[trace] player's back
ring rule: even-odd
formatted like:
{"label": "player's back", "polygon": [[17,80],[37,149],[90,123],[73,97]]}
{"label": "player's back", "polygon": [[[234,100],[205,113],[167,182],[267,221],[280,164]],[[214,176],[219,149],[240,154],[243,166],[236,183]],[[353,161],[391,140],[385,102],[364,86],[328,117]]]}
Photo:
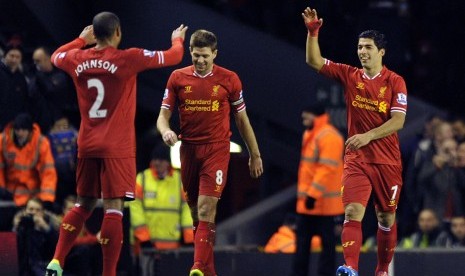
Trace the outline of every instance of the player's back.
{"label": "player's back", "polygon": [[99,50],[93,48],[85,50],[72,50],[68,52],[67,64],[65,70],[71,75],[76,86],[81,117],[81,123],[78,141],[79,157],[135,157],[135,134],[134,123],[136,104],[136,74],[140,70],[132,63],[136,62],[131,57],[131,53],[139,49],[120,50],[110,47]]}

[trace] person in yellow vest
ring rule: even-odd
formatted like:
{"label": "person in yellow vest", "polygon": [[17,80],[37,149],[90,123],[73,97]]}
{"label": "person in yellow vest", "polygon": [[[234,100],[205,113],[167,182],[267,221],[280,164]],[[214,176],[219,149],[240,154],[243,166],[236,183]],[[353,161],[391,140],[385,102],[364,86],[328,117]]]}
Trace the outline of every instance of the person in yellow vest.
{"label": "person in yellow vest", "polygon": [[135,201],[130,203],[130,211],[131,225],[136,244],[140,244],[142,248],[154,248],[160,250],[173,249],[178,248],[183,244],[189,244],[193,243],[193,223],[189,208],[186,202],[183,190],[179,171],[172,168],[170,160],[170,150],[167,146],[160,144],[153,149],[151,158],[150,167],[138,174],[136,181],[136,197]]}
{"label": "person in yellow vest", "polygon": [[301,159],[298,172],[297,194],[296,211],[298,215],[297,219],[296,240],[296,252],[293,259],[292,276],[308,275],[310,253],[309,252],[310,242],[314,235],[320,235],[322,242],[322,251],[319,262],[318,275],[333,275],[336,267],[335,260],[335,252],[336,240],[334,232],[336,218],[343,214],[344,210],[341,195],[343,164],[344,139],[335,127],[330,124],[330,119],[323,103],[318,103],[304,109],[302,113],[303,124],[306,129],[303,135],[301,153]]}
{"label": "person in yellow vest", "polygon": [[4,131],[0,136],[0,190],[10,194],[18,207],[25,206],[30,198],[37,197],[44,202],[44,207],[51,208],[52,204],[55,200],[55,194],[57,182],[57,176],[52,153],[49,141],[46,137],[42,135],[39,126],[33,122],[32,118],[27,113],[20,113],[14,120],[5,127]]}

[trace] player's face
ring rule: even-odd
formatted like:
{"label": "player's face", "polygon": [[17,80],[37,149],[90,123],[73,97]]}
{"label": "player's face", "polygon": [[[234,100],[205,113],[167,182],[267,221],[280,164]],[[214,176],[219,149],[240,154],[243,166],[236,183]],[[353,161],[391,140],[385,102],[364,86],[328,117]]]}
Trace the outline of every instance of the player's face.
{"label": "player's face", "polygon": [[197,73],[203,76],[211,72],[213,67],[214,62],[214,58],[215,60],[217,54],[217,50],[211,51],[213,50],[209,47],[203,47],[201,48],[197,47],[193,47],[190,52],[191,54],[193,64]]}
{"label": "player's face", "polygon": [[358,48],[357,53],[360,61],[363,68],[371,69],[382,64],[382,57],[384,56],[385,50],[383,49],[378,49],[374,42],[374,40],[367,38],[360,38],[358,44]]}

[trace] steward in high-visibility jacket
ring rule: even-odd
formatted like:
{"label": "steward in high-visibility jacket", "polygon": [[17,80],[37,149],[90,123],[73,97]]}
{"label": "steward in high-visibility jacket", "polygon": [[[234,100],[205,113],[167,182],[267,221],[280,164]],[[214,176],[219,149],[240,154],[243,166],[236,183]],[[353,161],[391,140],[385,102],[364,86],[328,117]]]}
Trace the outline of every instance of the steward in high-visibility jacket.
{"label": "steward in high-visibility jacket", "polygon": [[[343,164],[343,159],[344,141],[342,136],[336,128],[329,123],[329,117],[327,112],[315,117],[312,129],[308,129],[304,132],[303,136],[301,152],[301,159],[298,172],[298,183],[297,206],[296,211],[301,214],[331,216],[344,214],[344,210],[341,195]],[[311,210],[306,207],[306,200],[307,196],[315,199],[314,205]]]}
{"label": "steward in high-visibility jacket", "polygon": [[54,164],[54,161],[49,141],[46,137],[41,135],[40,129],[38,125],[33,123],[29,115],[25,114],[21,114],[16,117],[14,121],[6,126],[3,133],[0,136],[0,188],[4,188],[13,195],[13,200],[17,206],[25,206],[28,200],[33,197],[37,197],[46,202],[54,202],[57,180],[57,175]]}
{"label": "steward in high-visibility jacket", "polygon": [[143,245],[150,241],[154,248],[162,250],[165,249],[174,249],[180,247],[182,243],[193,243],[193,220],[183,192],[180,172],[171,168],[168,157],[164,158],[154,155],[152,159],[150,167],[137,175],[136,184],[136,199],[129,204],[132,230],[135,238],[138,243]]}

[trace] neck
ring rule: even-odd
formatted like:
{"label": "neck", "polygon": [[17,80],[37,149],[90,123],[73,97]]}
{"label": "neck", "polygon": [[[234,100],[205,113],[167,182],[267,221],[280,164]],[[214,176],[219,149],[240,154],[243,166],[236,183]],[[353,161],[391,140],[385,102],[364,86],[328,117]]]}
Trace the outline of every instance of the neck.
{"label": "neck", "polygon": [[366,67],[362,68],[364,69],[364,73],[370,77],[373,77],[380,73],[383,68],[382,64],[371,68]]}

